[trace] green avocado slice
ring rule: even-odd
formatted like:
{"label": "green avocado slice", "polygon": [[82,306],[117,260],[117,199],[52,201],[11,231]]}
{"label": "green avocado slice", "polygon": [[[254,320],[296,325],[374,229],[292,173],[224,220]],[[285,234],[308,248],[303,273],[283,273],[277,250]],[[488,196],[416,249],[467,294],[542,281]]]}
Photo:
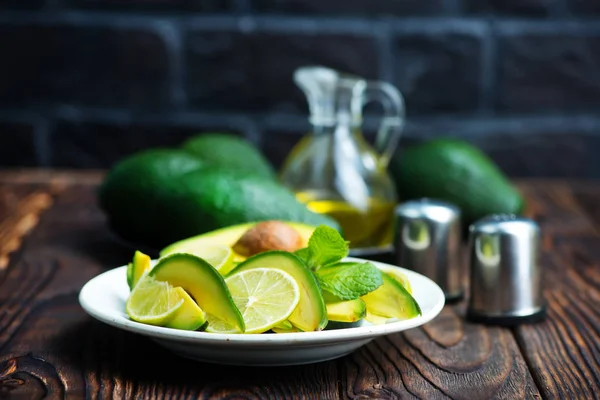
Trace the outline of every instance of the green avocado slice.
{"label": "green avocado slice", "polygon": [[181,287],[192,296],[202,310],[223,320],[240,332],[244,332],[245,324],[242,315],[234,302],[224,279],[218,271],[203,259],[188,253],[175,253],[159,260],[155,267],[148,274],[160,281],[165,281],[176,287]]}

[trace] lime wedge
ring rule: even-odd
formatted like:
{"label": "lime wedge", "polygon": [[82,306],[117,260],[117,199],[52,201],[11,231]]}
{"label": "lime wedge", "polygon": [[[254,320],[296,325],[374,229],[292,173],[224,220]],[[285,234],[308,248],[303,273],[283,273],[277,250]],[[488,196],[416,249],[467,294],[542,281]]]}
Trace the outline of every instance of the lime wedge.
{"label": "lime wedge", "polygon": [[133,258],[132,262],[128,264],[127,271],[127,282],[131,291],[135,286],[146,272],[150,270],[151,266],[151,258],[147,255],[139,251],[136,251]]}
{"label": "lime wedge", "polygon": [[152,325],[163,326],[168,322],[181,307],[184,303],[184,299],[180,295],[169,283],[157,281],[152,277],[146,274],[138,283],[134,288],[127,300],[125,309],[129,317],[135,321]]}
{"label": "lime wedge", "polygon": [[393,279],[397,282],[400,283],[412,296],[412,289],[409,281],[406,275],[398,270],[386,270],[386,273]]}
{"label": "lime wedge", "polygon": [[192,254],[203,259],[213,266],[222,276],[226,276],[235,267],[234,260],[234,251],[228,246],[215,243],[206,243],[192,246],[186,249],[182,248],[179,252]]}
{"label": "lime wedge", "polygon": [[246,326],[245,333],[263,333],[280,324],[288,318],[299,303],[300,295],[300,287],[290,274],[281,270],[272,268],[257,268],[240,272],[230,277],[225,280],[235,304],[241,312]]}

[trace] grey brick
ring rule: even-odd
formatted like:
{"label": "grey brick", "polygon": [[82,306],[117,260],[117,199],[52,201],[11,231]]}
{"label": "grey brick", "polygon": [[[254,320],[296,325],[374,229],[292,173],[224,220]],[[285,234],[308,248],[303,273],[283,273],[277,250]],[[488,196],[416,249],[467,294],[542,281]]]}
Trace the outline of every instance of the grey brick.
{"label": "grey brick", "polygon": [[90,9],[125,9],[137,11],[144,11],[149,10],[153,11],[168,10],[185,10],[211,12],[231,10],[234,6],[234,0],[63,0],[63,2],[73,8]]}
{"label": "grey brick", "polygon": [[516,33],[512,32],[500,37],[498,50],[498,77],[496,105],[499,110],[508,110],[518,112],[535,111],[550,112],[558,110],[597,111],[600,106],[600,32],[588,33],[550,28],[548,31]]}
{"label": "grey brick", "polygon": [[51,165],[57,167],[84,168],[109,168],[122,158],[139,150],[157,147],[177,147],[186,139],[201,132],[214,131],[243,134],[238,130],[226,124],[221,125],[203,124],[173,124],[157,122],[133,123],[113,123],[61,121],[53,132],[51,138]]}
{"label": "grey brick", "polygon": [[476,12],[483,12],[503,14],[538,16],[544,16],[553,14],[554,11],[562,6],[563,1],[569,1],[567,0],[467,0],[467,7],[469,11]]}
{"label": "grey brick", "polygon": [[7,9],[39,9],[45,4],[45,0],[2,0],[0,3],[0,9],[4,8]]}
{"label": "grey brick", "polygon": [[73,26],[58,24],[38,25],[34,24],[0,25],[0,57],[3,63],[0,78],[0,104],[12,107],[37,106],[52,102],[75,103],[100,106],[126,106],[134,108],[165,106],[169,104],[169,52],[165,43],[157,33],[135,28],[102,27],[81,25]]}
{"label": "grey brick", "polygon": [[331,0],[327,1],[319,0],[253,0],[254,9],[265,12],[282,12],[316,14],[357,14],[362,15],[385,14],[393,15],[412,14],[428,14],[439,13],[443,11],[448,1],[438,0],[355,0],[337,1]]}
{"label": "grey brick", "polygon": [[191,104],[204,110],[217,109],[232,109],[258,111],[300,111],[304,113],[307,109],[305,97],[293,82],[292,74],[295,68],[309,64],[320,64],[358,74],[370,78],[376,77],[379,70],[379,59],[374,39],[357,35],[293,33],[205,31],[195,31],[188,36],[186,46],[187,70],[187,85]]}
{"label": "grey brick", "polygon": [[[480,149],[490,157],[507,176],[514,178],[600,178],[600,163],[596,162],[597,155],[600,150],[600,137],[581,133],[573,133],[566,131],[562,134],[549,135],[542,132],[533,131],[526,135],[505,133],[500,132],[481,136],[456,135]],[[404,141],[403,146],[407,147],[422,141],[414,137]]]}
{"label": "grey brick", "polygon": [[2,144],[0,147],[0,165],[4,167],[30,167],[38,165],[35,146],[35,125],[22,122],[14,122],[0,121],[0,141]]}
{"label": "grey brick", "polygon": [[600,2],[597,0],[566,0],[569,5],[569,9],[573,12],[585,16],[591,13],[596,14],[600,13]]}
{"label": "grey brick", "polygon": [[542,132],[533,131],[526,135],[515,135],[499,133],[484,137],[470,138],[471,141],[489,155],[508,176],[515,177],[556,177],[569,178],[573,177],[584,178],[595,176],[600,177],[600,166],[595,163],[596,155],[600,150],[600,137],[579,133],[573,134],[567,130],[562,134],[549,135]]}
{"label": "grey brick", "polygon": [[394,56],[393,71],[394,83],[402,92],[406,100],[407,110],[409,114],[462,112],[476,110],[479,104],[483,64],[483,38],[478,33],[458,32],[443,29],[426,32],[403,33],[396,38],[393,45]]}

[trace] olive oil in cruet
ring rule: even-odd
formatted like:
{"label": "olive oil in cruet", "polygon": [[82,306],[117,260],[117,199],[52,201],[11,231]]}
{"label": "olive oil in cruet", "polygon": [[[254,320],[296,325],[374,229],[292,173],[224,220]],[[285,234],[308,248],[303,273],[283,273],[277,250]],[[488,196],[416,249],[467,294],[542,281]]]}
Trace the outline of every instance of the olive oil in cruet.
{"label": "olive oil in cruet", "polygon": [[[281,181],[294,191],[298,200],[306,204],[312,211],[328,215],[339,222],[351,248],[379,247],[389,245],[393,234],[393,210],[398,201],[394,185],[387,171],[387,163],[396,146],[404,119],[404,105],[402,97],[398,90],[388,83],[376,81],[369,81],[320,66],[300,67],[294,74],[295,82],[304,92],[308,100],[312,130],[292,150],[286,159],[281,171]],[[385,111],[374,147],[366,141],[361,131],[363,106],[370,101],[381,101]]]}

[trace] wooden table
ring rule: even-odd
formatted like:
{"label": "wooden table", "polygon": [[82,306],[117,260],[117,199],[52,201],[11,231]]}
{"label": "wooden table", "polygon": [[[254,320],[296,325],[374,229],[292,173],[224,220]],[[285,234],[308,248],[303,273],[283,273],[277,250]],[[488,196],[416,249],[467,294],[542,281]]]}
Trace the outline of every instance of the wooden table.
{"label": "wooden table", "polygon": [[523,181],[518,183],[528,198],[532,215],[542,226],[544,293],[549,305],[548,318],[542,323],[509,329],[468,323],[463,320],[464,304],[446,306],[440,316],[423,327],[376,340],[353,354],[338,360],[306,366],[277,368],[245,368],[202,364],[179,358],[145,338],[104,325],[85,314],[77,302],[78,291],[87,280],[130,259],[132,250],[118,244],[107,230],[103,215],[96,205],[95,191],[102,177],[101,172],[0,172],[0,398],[166,398],[170,399],[213,398],[244,399],[333,398],[508,399],[536,398],[587,399],[600,398],[600,195],[600,183],[556,181]]}

